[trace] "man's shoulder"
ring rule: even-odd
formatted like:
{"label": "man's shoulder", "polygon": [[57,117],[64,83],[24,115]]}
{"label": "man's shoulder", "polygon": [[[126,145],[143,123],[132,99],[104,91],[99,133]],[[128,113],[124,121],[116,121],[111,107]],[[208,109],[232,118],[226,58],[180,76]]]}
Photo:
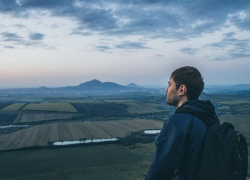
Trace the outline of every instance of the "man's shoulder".
{"label": "man's shoulder", "polygon": [[187,112],[184,112],[180,113],[175,113],[167,119],[169,120],[167,121],[178,121],[176,122],[180,121],[185,122],[189,122],[193,120],[196,116],[193,114]]}
{"label": "man's shoulder", "polygon": [[168,129],[176,129],[176,131],[183,131],[185,129],[189,129],[187,128],[191,125],[190,124],[195,117],[195,116],[189,113],[175,113],[166,120],[163,126],[163,129],[167,128]]}
{"label": "man's shoulder", "polygon": [[194,114],[186,112],[181,112],[183,113],[176,113],[169,117],[165,124],[166,125],[170,126],[174,126],[178,128],[182,128],[184,129],[188,128],[189,129],[193,129],[193,127],[201,126],[205,128],[206,126],[206,125],[199,117]]}

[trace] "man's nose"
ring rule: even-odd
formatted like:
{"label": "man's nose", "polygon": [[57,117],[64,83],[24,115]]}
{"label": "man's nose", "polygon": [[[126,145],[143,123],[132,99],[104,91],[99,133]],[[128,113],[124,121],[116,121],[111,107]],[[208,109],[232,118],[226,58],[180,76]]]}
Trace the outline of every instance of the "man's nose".
{"label": "man's nose", "polygon": [[166,94],[168,90],[168,86],[165,90]]}

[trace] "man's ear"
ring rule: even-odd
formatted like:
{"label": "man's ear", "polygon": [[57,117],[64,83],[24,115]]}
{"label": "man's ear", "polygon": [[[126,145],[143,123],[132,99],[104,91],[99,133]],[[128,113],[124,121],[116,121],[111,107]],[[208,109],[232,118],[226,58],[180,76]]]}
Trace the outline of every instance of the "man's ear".
{"label": "man's ear", "polygon": [[179,88],[178,93],[180,96],[183,96],[187,94],[187,87],[185,85],[181,85]]}

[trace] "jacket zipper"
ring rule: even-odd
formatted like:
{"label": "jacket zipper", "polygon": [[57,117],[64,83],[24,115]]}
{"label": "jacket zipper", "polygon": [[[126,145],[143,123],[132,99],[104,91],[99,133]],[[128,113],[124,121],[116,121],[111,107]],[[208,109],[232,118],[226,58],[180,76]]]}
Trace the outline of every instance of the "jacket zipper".
{"label": "jacket zipper", "polygon": [[[241,158],[240,153],[238,148],[238,155],[240,163],[240,173],[239,171],[240,174],[240,178],[241,176]],[[240,137],[240,133],[236,133],[238,138],[238,147],[240,147],[240,139],[241,141]]]}

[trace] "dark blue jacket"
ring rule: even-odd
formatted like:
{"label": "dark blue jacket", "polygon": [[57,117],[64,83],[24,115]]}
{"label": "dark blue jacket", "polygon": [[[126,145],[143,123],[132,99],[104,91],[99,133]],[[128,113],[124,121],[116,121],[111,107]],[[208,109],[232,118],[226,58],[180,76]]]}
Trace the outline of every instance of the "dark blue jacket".
{"label": "dark blue jacket", "polygon": [[[215,109],[210,101],[191,100],[186,102],[176,110],[174,114],[163,124],[163,128],[159,134],[156,138],[156,151],[152,163],[145,179],[148,180],[191,180],[194,178],[198,165],[201,153],[203,142],[204,137],[206,132],[207,126],[202,120],[203,117],[217,123],[218,119],[215,113]],[[188,111],[181,112],[183,109]]]}

